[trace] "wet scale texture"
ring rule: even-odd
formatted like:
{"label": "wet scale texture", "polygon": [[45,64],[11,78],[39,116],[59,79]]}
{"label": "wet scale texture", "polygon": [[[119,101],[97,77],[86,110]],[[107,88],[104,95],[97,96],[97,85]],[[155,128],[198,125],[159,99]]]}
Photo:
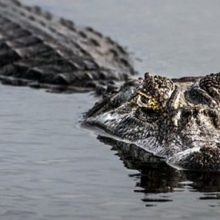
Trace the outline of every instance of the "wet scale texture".
{"label": "wet scale texture", "polygon": [[105,37],[100,33],[89,27],[83,28],[76,26],[72,21],[52,16],[49,12],[42,11],[41,7],[35,7],[23,6],[17,1],[10,0],[10,1],[1,0],[0,15],[0,79],[5,83],[17,85],[29,85],[33,87],[42,87],[48,84],[57,85],[60,89],[72,90],[81,89],[88,90],[93,89],[101,85],[107,85],[109,81],[116,80],[125,80],[129,75],[135,73],[130,63],[127,52],[119,45],[107,37]]}

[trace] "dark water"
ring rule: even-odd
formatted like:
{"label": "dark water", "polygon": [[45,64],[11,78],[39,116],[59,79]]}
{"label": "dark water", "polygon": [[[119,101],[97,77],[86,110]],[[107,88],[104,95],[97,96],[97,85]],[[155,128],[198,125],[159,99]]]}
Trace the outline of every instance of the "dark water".
{"label": "dark water", "polygon": [[[0,219],[60,219],[64,220],[71,219],[117,220],[126,219],[219,219],[220,193],[220,174],[181,173],[172,169],[158,168],[148,168],[141,172],[136,170],[136,166],[127,155],[111,150],[111,146],[105,144],[97,140],[95,133],[81,127],[79,122],[82,118],[82,114],[91,107],[95,100],[92,94],[59,95],[47,93],[42,90],[35,90],[27,88],[8,87],[0,85],[1,100],[0,117],[0,214]],[[35,1],[25,0],[29,3],[36,3],[57,14],[73,19],[81,24],[90,25],[118,40],[122,44],[128,46],[131,51],[135,52],[135,57],[142,58],[143,62],[136,61],[137,68],[141,71],[147,70],[165,74],[169,76],[177,76],[185,74],[202,74],[212,71],[220,70],[219,56],[220,52],[220,34],[219,27],[220,14],[218,9],[220,4],[218,1],[187,0],[183,1],[178,0],[158,1],[130,1],[73,0],[53,1]]]}

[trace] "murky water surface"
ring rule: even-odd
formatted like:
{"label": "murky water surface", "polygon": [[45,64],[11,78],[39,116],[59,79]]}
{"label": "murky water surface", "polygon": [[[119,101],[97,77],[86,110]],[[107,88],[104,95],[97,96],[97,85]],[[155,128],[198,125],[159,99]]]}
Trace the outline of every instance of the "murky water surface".
{"label": "murky water surface", "polygon": [[[171,169],[147,169],[141,173],[134,169],[134,164],[118,152],[112,151],[110,146],[102,143],[96,139],[96,134],[79,126],[84,112],[92,106],[95,100],[92,94],[81,94],[67,95],[46,93],[45,91],[26,88],[11,87],[0,85],[1,100],[0,117],[0,219],[43,219],[81,219],[107,220],[130,219],[219,219],[220,193],[220,174],[180,173]],[[175,76],[203,74],[220,70],[220,31],[219,26],[220,16],[219,9],[220,3],[216,0],[209,1],[195,0],[170,0],[164,1],[142,0],[136,1],[128,0],[124,1],[114,0],[109,1],[95,0],[61,0],[35,1],[26,0],[25,3],[40,5],[58,15],[73,19],[79,24],[90,25],[107,34],[129,48],[136,58],[136,67],[140,72],[151,71],[170,76]],[[119,160],[120,156],[125,161]]]}

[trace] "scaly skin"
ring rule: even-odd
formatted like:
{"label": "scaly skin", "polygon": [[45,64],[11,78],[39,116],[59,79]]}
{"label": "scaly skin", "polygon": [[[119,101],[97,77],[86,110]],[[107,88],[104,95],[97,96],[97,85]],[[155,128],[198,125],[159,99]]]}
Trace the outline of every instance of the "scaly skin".
{"label": "scaly skin", "polygon": [[[0,79],[3,83],[15,85],[26,85],[37,88],[47,88],[58,91],[87,91],[94,90],[98,93],[103,95],[103,100],[95,105],[87,114],[85,123],[101,127],[109,133],[131,142],[133,147],[128,149],[142,161],[148,160],[153,157],[143,155],[145,151],[151,152],[159,158],[163,158],[167,163],[188,169],[203,170],[220,170],[220,164],[220,74],[212,74],[204,77],[173,79],[145,74],[144,80],[132,80],[128,78],[135,73],[131,64],[129,56],[121,46],[91,28],[83,28],[76,25],[71,21],[61,18],[57,18],[37,7],[24,6],[18,0],[0,0]],[[116,81],[126,81],[119,91],[115,85]]]}
{"label": "scaly skin", "polygon": [[[211,170],[216,171],[220,169],[220,86],[220,73],[216,74],[211,74],[204,77],[175,79],[176,80],[169,79],[165,77],[150,75],[146,73],[144,80],[134,81],[133,85],[124,85],[120,91],[98,103],[87,113],[86,123],[93,126],[97,126],[103,129],[109,133],[128,141],[153,154],[162,158],[169,164],[192,170]],[[136,153],[140,158],[142,157]]]}
{"label": "scaly skin", "polygon": [[56,17],[38,7],[23,6],[18,0],[0,0],[0,80],[4,83],[15,85],[28,85],[34,87],[41,87],[56,88],[62,90],[81,91],[95,89],[100,90],[100,88],[108,86],[113,87],[114,82],[125,80],[134,73],[128,54],[122,47],[107,37],[89,27],[85,28],[77,26],[71,21],[61,18]]}

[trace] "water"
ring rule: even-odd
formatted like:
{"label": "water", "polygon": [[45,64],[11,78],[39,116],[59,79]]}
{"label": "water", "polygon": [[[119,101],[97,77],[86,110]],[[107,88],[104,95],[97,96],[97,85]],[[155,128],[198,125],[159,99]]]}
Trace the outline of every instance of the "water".
{"label": "water", "polygon": [[[219,174],[180,173],[171,169],[160,169],[160,171],[150,168],[140,172],[135,169],[136,165],[119,152],[111,151],[111,146],[104,144],[96,139],[96,134],[81,127],[80,122],[84,112],[93,105],[95,98],[92,94],[77,94],[67,95],[47,93],[43,90],[36,90],[28,88],[11,87],[0,85],[1,100],[0,117],[0,219],[43,219],[60,219],[64,220],[73,219],[115,220],[122,219],[219,219],[220,193],[220,178]],[[86,0],[82,2],[78,0],[73,1],[63,0],[61,5],[59,0],[47,1],[40,0],[36,1],[25,0],[30,4],[35,3],[57,14],[73,19],[78,23],[92,26],[101,31],[108,34],[134,52],[134,56],[143,59],[141,63],[138,58],[135,65],[140,72],[147,71],[162,73],[169,76],[177,76],[185,74],[201,74],[220,70],[218,55],[220,51],[220,33],[217,22],[220,18],[218,10],[219,1],[190,1],[168,0],[165,5],[164,1],[116,1]]]}

